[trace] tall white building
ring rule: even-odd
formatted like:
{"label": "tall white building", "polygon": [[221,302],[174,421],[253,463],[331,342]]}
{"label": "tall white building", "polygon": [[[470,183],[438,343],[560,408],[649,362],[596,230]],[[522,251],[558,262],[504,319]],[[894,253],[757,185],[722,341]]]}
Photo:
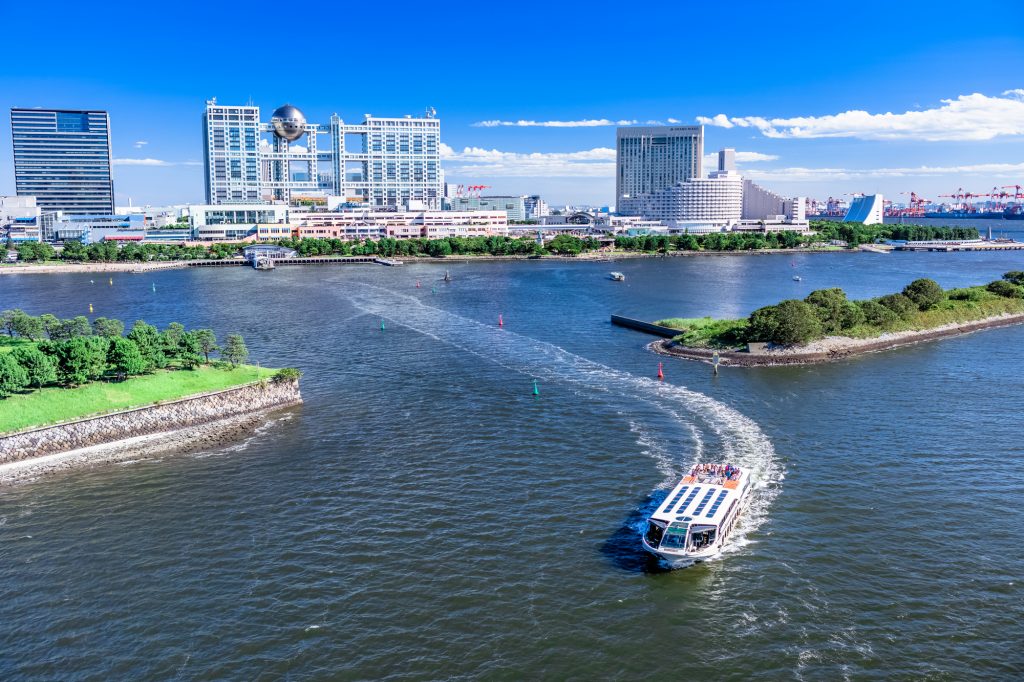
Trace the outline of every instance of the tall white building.
{"label": "tall white building", "polygon": [[688,221],[704,221],[724,224],[737,221],[742,217],[743,195],[743,178],[734,171],[715,171],[707,178],[692,178],[661,190],[642,195],[629,203],[635,211],[629,215],[640,215],[647,219],[673,222]]}
{"label": "tall white building", "polygon": [[215,98],[207,102],[203,118],[204,160],[207,204],[240,203],[262,203],[259,106],[230,106],[218,105]]}
{"label": "tall white building", "polygon": [[617,129],[616,190],[616,210],[622,215],[638,215],[635,200],[642,195],[659,192],[691,179],[702,177],[703,137],[703,126],[646,126],[642,127],[621,127]]}

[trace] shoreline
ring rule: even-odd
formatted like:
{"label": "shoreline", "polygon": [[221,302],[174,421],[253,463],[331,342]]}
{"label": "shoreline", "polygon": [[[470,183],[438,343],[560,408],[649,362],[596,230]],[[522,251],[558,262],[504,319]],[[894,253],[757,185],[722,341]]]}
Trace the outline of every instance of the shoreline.
{"label": "shoreline", "polygon": [[0,464],[0,487],[31,482],[48,475],[110,464],[160,460],[164,455],[175,456],[186,455],[224,446],[258,434],[259,430],[274,421],[267,417],[295,406],[282,406],[262,410],[253,413],[165,431],[134,436],[95,445]]}
{"label": "shoreline", "polygon": [[751,367],[806,365],[841,361],[869,353],[877,352],[969,334],[978,331],[1024,323],[1024,313],[1007,314],[966,322],[953,323],[929,329],[886,333],[881,336],[867,339],[833,336],[796,347],[786,347],[757,354],[734,350],[718,350],[683,346],[670,339],[659,340],[647,344],[648,349],[661,355],[712,364],[714,352],[718,352],[721,366]]}
{"label": "shoreline", "polygon": [[[439,263],[489,261],[499,262],[504,261],[557,261],[610,262],[631,259],[717,256],[768,256],[777,255],[858,253],[859,249],[761,249],[757,250],[713,251],[676,251],[663,253],[635,252],[594,253],[574,255],[556,255],[552,254],[539,256],[513,255],[453,255],[440,257],[428,256],[390,256],[408,263]],[[123,273],[137,274],[154,271],[186,268],[211,262],[220,263],[226,259],[201,259],[195,260],[148,262],[131,262],[17,263],[0,265],[0,275],[11,274]],[[347,256],[325,256],[344,263]],[[247,262],[238,262],[239,266],[249,265]],[[323,255],[309,258],[325,258]]]}

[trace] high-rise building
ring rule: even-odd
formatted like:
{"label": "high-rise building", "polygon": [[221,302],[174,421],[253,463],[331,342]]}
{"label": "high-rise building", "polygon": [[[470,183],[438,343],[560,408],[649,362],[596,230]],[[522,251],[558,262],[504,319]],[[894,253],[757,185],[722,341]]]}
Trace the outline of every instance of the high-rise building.
{"label": "high-rise building", "polygon": [[218,105],[215,98],[207,102],[203,118],[203,131],[206,203],[210,204],[235,203],[262,203],[261,186],[260,133],[259,106],[230,106]]}
{"label": "high-rise building", "polygon": [[527,220],[536,220],[542,217],[549,215],[550,212],[547,203],[538,195],[531,195],[524,198],[525,207]]}
{"label": "high-rise building", "polygon": [[508,220],[519,222],[527,220],[527,214],[524,196],[482,196],[468,195],[466,196],[457,196],[449,199],[449,209],[453,211],[504,211],[507,215]]}
{"label": "high-rise building", "polygon": [[109,118],[106,111],[11,108],[11,118],[16,194],[20,196],[35,196],[38,207],[44,212],[62,211],[68,214],[110,214],[114,211]]}
{"label": "high-rise building", "polygon": [[617,128],[616,207],[620,214],[630,214],[630,200],[645,194],[661,191],[691,179],[702,177],[703,135],[703,126],[644,126],[640,127],[621,127]]}

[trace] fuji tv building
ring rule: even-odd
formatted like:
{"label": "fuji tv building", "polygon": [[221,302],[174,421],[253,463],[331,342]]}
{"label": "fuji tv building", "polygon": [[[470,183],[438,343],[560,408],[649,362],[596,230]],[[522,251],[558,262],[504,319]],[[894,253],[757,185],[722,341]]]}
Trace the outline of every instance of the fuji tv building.
{"label": "fuji tv building", "polygon": [[308,198],[321,199],[332,208],[341,205],[383,208],[441,210],[444,196],[444,178],[440,162],[440,121],[431,107],[422,117],[379,118],[366,114],[362,123],[347,124],[335,113],[326,125],[308,122],[302,111],[289,103],[276,109],[268,122],[261,122],[259,106],[220,105],[215,98],[207,102],[203,121],[206,204],[251,204],[271,202],[294,203]]}

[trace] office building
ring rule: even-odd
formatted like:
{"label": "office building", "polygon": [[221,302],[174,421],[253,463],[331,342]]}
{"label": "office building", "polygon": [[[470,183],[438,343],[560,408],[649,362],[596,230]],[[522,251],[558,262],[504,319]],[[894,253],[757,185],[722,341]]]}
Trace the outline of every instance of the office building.
{"label": "office building", "polygon": [[16,242],[25,241],[41,241],[41,209],[37,206],[35,197],[27,196],[0,196],[0,239]]}
{"label": "office building", "polygon": [[448,199],[449,210],[454,211],[505,211],[508,221],[522,222],[527,220],[527,213],[525,197],[519,196],[470,196],[456,196]]}
{"label": "office building", "polygon": [[642,195],[652,194],[692,179],[702,177],[703,135],[703,126],[634,126],[617,128],[616,171],[616,206],[618,213],[626,215],[636,215],[637,206],[634,200]]}
{"label": "office building", "polygon": [[526,220],[537,220],[542,217],[549,215],[550,211],[547,203],[538,195],[531,195],[524,198],[524,203]]}
{"label": "office building", "polygon": [[189,213],[193,239],[200,241],[214,241],[256,239],[262,234],[268,238],[289,238],[292,231],[288,224],[288,206],[281,204],[271,204],[257,205],[240,203],[190,206]]}
{"label": "office building", "polygon": [[[291,203],[301,198],[335,195],[347,205],[404,208],[415,206],[436,210],[442,208],[444,180],[440,162],[440,123],[431,108],[423,117],[379,118],[367,114],[361,123],[347,124],[335,113],[327,126],[308,122],[298,107],[287,104],[274,111],[269,122],[260,122],[259,106],[224,106],[208,100],[203,118],[207,196],[207,203],[257,203],[274,200]],[[327,136],[326,144],[321,143],[320,136]]]}
{"label": "office building", "polygon": [[16,192],[17,196],[33,196],[42,212],[61,211],[68,214],[110,214],[115,210],[111,166],[111,149],[109,117],[106,111],[11,108],[11,120]]}
{"label": "office building", "polygon": [[290,211],[289,220],[296,228],[299,237],[340,239],[344,240],[392,238],[399,239],[423,238],[436,239],[451,237],[508,236],[508,218],[503,210],[454,211],[437,211],[429,210],[397,212],[366,209],[357,209],[334,212],[310,212]]}

